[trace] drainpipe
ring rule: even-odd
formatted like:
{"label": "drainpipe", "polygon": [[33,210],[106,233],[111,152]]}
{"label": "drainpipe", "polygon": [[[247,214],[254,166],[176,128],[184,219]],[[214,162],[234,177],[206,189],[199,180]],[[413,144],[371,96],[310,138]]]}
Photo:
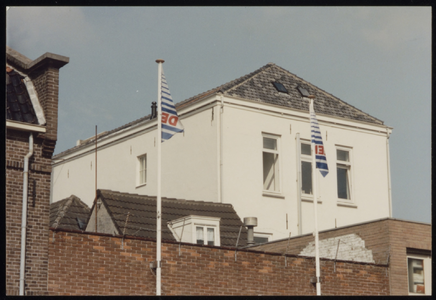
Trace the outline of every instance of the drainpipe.
{"label": "drainpipe", "polygon": [[387,134],[386,132],[387,137],[386,141],[386,145],[387,165],[387,171],[388,189],[389,209],[389,217],[392,218],[392,203],[391,184],[391,180],[390,165],[389,142],[390,134],[392,133],[391,128],[386,128]]}
{"label": "drainpipe", "polygon": [[219,133],[217,138],[219,138],[219,179],[218,177],[219,183],[219,202],[223,204],[223,162],[222,151],[223,137],[222,139],[223,133],[223,108],[224,110],[223,96],[221,92],[219,95],[221,104],[219,118],[219,124],[218,129],[219,127]]}
{"label": "drainpipe", "polygon": [[26,235],[27,217],[28,183],[28,179],[29,159],[33,154],[33,135],[34,134],[30,133],[29,140],[29,150],[28,154],[24,158],[24,168],[23,189],[22,212],[21,237],[21,243],[20,266],[20,280],[19,295],[24,295],[25,271],[25,265],[26,243]]}

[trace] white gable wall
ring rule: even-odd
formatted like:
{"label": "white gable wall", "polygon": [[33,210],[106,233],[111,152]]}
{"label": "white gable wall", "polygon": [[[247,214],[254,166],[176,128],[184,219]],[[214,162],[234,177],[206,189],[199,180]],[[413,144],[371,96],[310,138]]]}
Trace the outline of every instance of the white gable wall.
{"label": "white gable wall", "polygon": [[[179,111],[186,133],[178,134],[162,144],[162,196],[182,199],[211,201],[231,203],[241,219],[245,217],[258,217],[258,224],[254,232],[273,234],[271,240],[297,235],[299,231],[299,219],[297,177],[297,132],[302,140],[310,140],[310,130],[307,112],[291,110],[281,107],[250,101],[228,98],[223,98],[224,108],[221,116],[220,97],[214,97]],[[389,206],[386,137],[386,126],[364,123],[321,115],[317,115],[319,121],[330,171],[326,178],[318,177],[319,194],[318,217],[319,230],[327,229],[389,216]],[[155,142],[156,132],[155,121],[147,125],[143,124],[100,139],[98,155],[98,188],[147,195],[156,195],[156,151]],[[91,207],[95,195],[94,180],[94,145],[92,144],[79,151],[59,157],[67,160],[54,164],[53,175],[53,202],[74,194]],[[262,133],[279,135],[281,197],[263,196]],[[336,172],[336,145],[350,147],[352,151],[352,196],[355,206],[338,206]],[[301,201],[302,234],[313,231],[313,205],[311,201]],[[147,185],[136,187],[137,157],[147,153]],[[220,162],[219,149],[222,149],[222,168]]]}
{"label": "white gable wall", "polygon": [[[162,144],[162,196],[182,199],[212,201],[217,201],[217,194],[216,121],[211,121],[211,109],[205,109],[182,121],[186,132],[177,134]],[[147,125],[143,124],[122,132],[98,139],[97,161],[98,165],[97,176],[97,188],[152,196],[156,195],[157,179],[157,150],[155,146],[156,134],[156,122]],[[95,197],[95,144],[91,143],[83,149],[60,157],[63,161],[54,161],[53,174],[52,201],[55,202],[74,194],[89,206],[91,206]],[[147,181],[145,185],[137,186],[138,162],[138,157],[147,153]]]}
{"label": "white gable wall", "polygon": [[[258,217],[258,226],[254,228],[255,232],[273,233],[272,239],[287,238],[290,231],[293,236],[298,234],[297,159],[296,133],[300,133],[300,139],[310,140],[310,130],[307,112],[295,112],[290,116],[291,111],[273,106],[251,103],[253,107],[264,108],[260,110],[245,107],[248,102],[227,98],[223,116],[223,202],[232,203],[241,218],[248,217]],[[386,127],[370,125],[322,116],[318,116],[330,172],[325,178],[318,174],[318,194],[322,203],[318,205],[318,222],[319,230],[381,218],[389,217],[389,207],[386,146]],[[262,132],[280,136],[279,150],[281,191],[280,197],[263,196]],[[336,171],[336,145],[346,146],[352,149],[352,196],[355,206],[346,206],[338,205]],[[313,212],[313,205],[311,201],[302,201],[302,234],[312,232],[314,227]],[[363,129],[346,127],[345,125],[361,126]]]}

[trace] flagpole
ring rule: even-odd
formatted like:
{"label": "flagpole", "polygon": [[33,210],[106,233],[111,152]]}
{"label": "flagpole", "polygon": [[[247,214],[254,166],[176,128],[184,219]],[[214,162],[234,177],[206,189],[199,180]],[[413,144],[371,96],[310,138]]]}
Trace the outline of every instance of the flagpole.
{"label": "flagpole", "polygon": [[[312,166],[313,190],[313,197],[315,226],[314,232],[315,238],[315,249],[316,271],[316,287],[317,295],[321,295],[320,272],[319,244],[318,228],[317,219],[317,179],[316,164],[315,147],[315,143],[311,142]],[[307,97],[310,98],[310,111],[313,111],[313,100],[316,96],[311,95]]]}
{"label": "flagpole", "polygon": [[161,295],[161,222],[161,158],[161,146],[162,142],[161,140],[162,124],[161,120],[162,116],[161,94],[162,78],[162,65],[165,61],[162,59],[157,59],[155,63],[158,63],[158,100],[157,105],[158,117],[157,124],[158,122],[157,139],[157,192],[156,215],[157,226],[156,231],[156,293],[157,297]]}

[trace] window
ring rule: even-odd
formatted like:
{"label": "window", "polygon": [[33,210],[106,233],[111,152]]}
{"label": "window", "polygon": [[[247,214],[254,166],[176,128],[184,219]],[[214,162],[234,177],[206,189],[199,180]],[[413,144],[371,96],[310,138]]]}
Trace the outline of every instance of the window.
{"label": "window", "polygon": [[264,233],[254,232],[254,240],[255,244],[259,244],[266,243],[270,241],[272,237],[272,234],[268,233]]}
{"label": "window", "polygon": [[220,218],[214,217],[193,215],[189,215],[184,217],[170,221],[167,225],[170,230],[173,234],[177,241],[185,242],[204,245],[215,246],[220,246]]}
{"label": "window", "polygon": [[302,141],[301,146],[301,181],[302,179],[301,185],[302,193],[306,195],[312,195],[312,166],[311,147],[310,143],[303,143]]}
{"label": "window", "polygon": [[[196,234],[197,238],[196,243],[198,244],[202,244],[212,246],[216,245],[215,244],[215,232],[214,228],[205,227],[201,227],[197,226],[196,229]],[[206,234],[207,232],[206,239],[205,238],[204,233],[205,235],[205,230],[206,228]]]}
{"label": "window", "polygon": [[147,180],[147,156],[146,154],[139,157],[138,158],[138,180],[137,185],[141,185],[146,184]]}
{"label": "window", "polygon": [[263,187],[264,191],[276,192],[280,192],[279,175],[279,155],[278,146],[279,138],[276,136],[264,134],[263,137]]}
{"label": "window", "polygon": [[[408,278],[408,288],[409,294],[431,295],[431,260],[430,258],[431,254],[423,255],[416,254],[408,250],[407,264]],[[422,250],[419,252],[427,252]]]}
{"label": "window", "polygon": [[338,198],[340,199],[351,200],[351,169],[350,150],[343,148],[337,148],[337,186]]}

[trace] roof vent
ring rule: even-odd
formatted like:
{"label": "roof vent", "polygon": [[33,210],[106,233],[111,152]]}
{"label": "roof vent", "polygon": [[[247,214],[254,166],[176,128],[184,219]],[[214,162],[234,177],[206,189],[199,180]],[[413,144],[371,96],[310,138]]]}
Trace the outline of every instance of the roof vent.
{"label": "roof vent", "polygon": [[309,97],[310,95],[308,91],[306,91],[308,90],[300,86],[297,87],[297,88],[300,93],[303,97]]}
{"label": "roof vent", "polygon": [[150,119],[153,119],[157,117],[157,106],[156,102],[152,102],[151,109],[151,114]]}
{"label": "roof vent", "polygon": [[254,240],[254,227],[258,226],[257,225],[257,218],[255,217],[247,217],[245,218],[244,219],[244,225],[248,228],[247,237],[247,243],[248,245],[252,245],[255,243]]}
{"label": "roof vent", "polygon": [[287,90],[282,83],[276,82],[272,82],[272,83],[277,90],[278,91],[282,93],[286,93],[287,95],[288,91]]}

